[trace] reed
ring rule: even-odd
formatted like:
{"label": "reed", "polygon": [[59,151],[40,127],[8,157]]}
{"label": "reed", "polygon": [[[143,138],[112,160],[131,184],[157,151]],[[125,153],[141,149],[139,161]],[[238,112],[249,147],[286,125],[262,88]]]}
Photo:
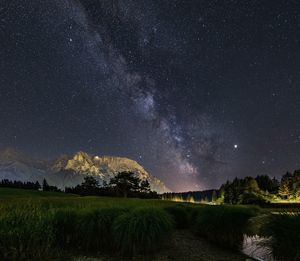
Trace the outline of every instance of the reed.
{"label": "reed", "polygon": [[198,209],[198,214],[195,221],[194,232],[198,235],[207,239],[223,247],[231,248],[236,249],[240,249],[242,245],[243,239],[243,234],[247,232],[247,227],[248,221],[251,217],[255,216],[258,210],[257,208],[246,207],[238,206],[208,206]]}
{"label": "reed", "polygon": [[141,253],[152,253],[159,248],[163,242],[170,234],[173,224],[171,217],[163,210],[158,208],[145,207],[143,208],[138,208],[128,213],[122,215],[118,217],[115,221],[113,225],[114,234],[116,245],[121,254],[130,255]]}

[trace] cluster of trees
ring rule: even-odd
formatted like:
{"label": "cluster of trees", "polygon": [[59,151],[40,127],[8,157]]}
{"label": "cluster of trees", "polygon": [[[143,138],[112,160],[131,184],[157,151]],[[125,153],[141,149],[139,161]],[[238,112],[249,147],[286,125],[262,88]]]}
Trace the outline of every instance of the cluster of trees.
{"label": "cluster of trees", "polygon": [[295,170],[294,173],[287,172],[282,178],[280,183],[279,190],[278,192],[282,199],[299,199],[300,197],[300,170]]}
{"label": "cluster of trees", "polygon": [[51,186],[47,183],[46,179],[43,179],[42,188],[43,191],[54,192],[60,192],[62,191],[55,186]]}
{"label": "cluster of trees", "polygon": [[[151,191],[150,184],[148,180],[142,180],[137,177],[133,172],[125,172],[127,171],[119,173],[107,183],[100,185],[98,181],[92,176],[85,176],[83,183],[73,188],[66,187],[64,192],[69,193],[78,194],[84,196],[92,195],[103,196],[109,196],[116,197],[114,196],[129,197],[152,198],[159,198],[158,192]],[[47,183],[46,179],[43,180],[42,185],[37,181],[35,183],[31,182],[11,181],[6,179],[1,181],[0,182],[0,187],[4,187],[26,189],[41,190],[45,191],[58,192],[62,191],[55,186],[52,186]]]}
{"label": "cluster of trees", "polygon": [[100,186],[98,181],[94,177],[90,176],[86,176],[83,183],[73,188],[66,188],[65,191],[67,193],[79,194],[84,196],[88,195],[107,196],[135,197],[146,198],[158,198],[158,193],[151,191],[150,184],[148,180],[142,180],[137,177],[133,172],[125,171],[124,172],[120,172],[113,178],[108,182],[110,183],[105,183]]}
{"label": "cluster of trees", "polygon": [[218,199],[223,201],[224,203],[237,204],[257,204],[264,203],[271,200],[279,200],[283,199],[288,200],[295,200],[300,198],[300,170],[297,170],[293,173],[287,172],[281,179],[279,182],[276,178],[271,179],[268,175],[260,175],[254,178],[253,177],[237,178],[230,182],[228,181],[219,188],[218,195]]}
{"label": "cluster of trees", "polygon": [[50,186],[47,182],[45,178],[43,181],[41,186],[40,183],[38,181],[34,182],[26,181],[28,182],[17,181],[13,181],[6,179],[4,179],[0,181],[0,187],[13,188],[23,189],[40,190],[46,191],[57,192],[62,191],[55,186]]}
{"label": "cluster of trees", "polygon": [[29,182],[13,181],[6,179],[4,179],[0,181],[0,187],[12,188],[27,189],[37,190],[41,188],[41,186],[38,181],[34,182]]}
{"label": "cluster of trees", "polygon": [[216,201],[217,199],[217,191],[215,190],[206,190],[204,191],[198,191],[178,192],[168,192],[163,194],[162,197],[163,200],[168,200],[182,202],[192,202],[190,203],[197,202],[207,202]]}
{"label": "cluster of trees", "polygon": [[264,202],[264,198],[262,196],[262,192],[268,193],[270,191],[276,191],[278,188],[278,181],[274,179],[270,179],[269,176],[258,176],[255,178],[251,177],[247,177],[239,179],[240,178],[236,178],[231,182],[227,181],[226,183],[222,185],[219,191],[219,196],[223,199],[224,203],[237,204],[247,204]]}

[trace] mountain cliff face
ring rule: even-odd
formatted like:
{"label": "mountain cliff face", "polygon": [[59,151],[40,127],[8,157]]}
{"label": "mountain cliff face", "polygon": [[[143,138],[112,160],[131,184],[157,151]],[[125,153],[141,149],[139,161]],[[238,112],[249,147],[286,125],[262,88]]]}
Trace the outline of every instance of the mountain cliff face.
{"label": "mountain cliff face", "polygon": [[160,193],[169,191],[162,181],[152,176],[140,165],[135,161],[124,157],[98,156],[92,155],[81,151],[76,153],[72,156],[62,156],[52,161],[44,161],[32,159],[20,152],[8,148],[7,150],[0,152],[0,179],[4,179],[24,181],[37,181],[41,182],[45,177],[49,184],[64,189],[64,187],[72,187],[81,183],[86,175],[93,175],[100,183],[107,182],[119,172],[124,171],[131,171],[135,173],[137,177],[143,180],[148,179],[152,189]]}

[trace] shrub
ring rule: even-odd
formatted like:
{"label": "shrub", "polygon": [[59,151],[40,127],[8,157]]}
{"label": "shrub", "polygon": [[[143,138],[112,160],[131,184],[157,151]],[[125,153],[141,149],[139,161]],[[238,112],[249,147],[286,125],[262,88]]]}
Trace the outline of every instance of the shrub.
{"label": "shrub", "polygon": [[262,195],[255,193],[249,193],[244,192],[240,197],[240,203],[243,204],[261,205],[262,205],[266,204],[266,200],[264,199]]}
{"label": "shrub", "polygon": [[258,210],[257,208],[253,208],[237,206],[210,206],[203,208],[199,208],[198,215],[196,219],[194,228],[197,235],[202,236],[213,242],[218,244],[229,248],[240,249],[242,245],[243,239],[243,234],[246,232],[248,220],[255,215]]}
{"label": "shrub", "polygon": [[118,217],[115,221],[113,225],[114,234],[116,245],[119,251],[123,254],[127,255],[131,255],[139,253],[150,253],[159,247],[160,243],[168,236],[171,230],[173,222],[171,218],[164,210],[156,208],[137,208],[130,212],[122,215]]}
{"label": "shrub", "polygon": [[120,215],[124,213],[124,209],[118,208],[104,208],[91,211],[86,211],[81,214],[78,224],[78,232],[80,236],[78,243],[84,251],[93,252],[100,252],[98,251],[107,252],[111,252],[114,248],[114,241],[112,229],[112,225],[115,219]]}
{"label": "shrub", "polygon": [[300,247],[299,249],[300,235],[299,233],[300,229],[300,215],[293,214],[284,214],[274,215],[270,218],[268,223],[265,224],[263,232],[265,236],[268,236],[272,238],[268,242],[273,252],[273,254],[276,260],[288,260],[292,261],[300,260]]}

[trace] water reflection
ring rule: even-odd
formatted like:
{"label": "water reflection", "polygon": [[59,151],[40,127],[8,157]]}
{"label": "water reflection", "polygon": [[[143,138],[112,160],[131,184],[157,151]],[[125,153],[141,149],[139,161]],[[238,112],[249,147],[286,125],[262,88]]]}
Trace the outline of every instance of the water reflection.
{"label": "water reflection", "polygon": [[268,246],[267,242],[271,239],[270,238],[262,237],[255,235],[257,236],[248,236],[244,235],[243,248],[242,252],[248,256],[253,258],[257,260],[266,261],[275,261],[275,260],[272,255],[272,249]]}

